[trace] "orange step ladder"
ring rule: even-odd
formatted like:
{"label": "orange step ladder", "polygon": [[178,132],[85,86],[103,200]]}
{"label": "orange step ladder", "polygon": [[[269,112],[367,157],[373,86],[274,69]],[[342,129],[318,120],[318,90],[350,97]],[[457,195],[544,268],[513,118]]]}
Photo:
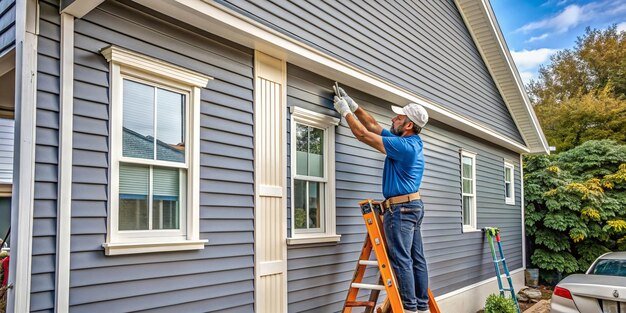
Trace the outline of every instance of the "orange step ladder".
{"label": "orange step ladder", "polygon": [[[404,311],[395,276],[391,267],[389,258],[387,252],[381,214],[381,203],[369,199],[359,202],[367,230],[367,234],[348,293],[342,312],[345,313],[351,313],[353,307],[365,307],[365,313],[373,313],[380,293],[382,290],[386,291],[387,297],[382,306],[378,308],[377,313],[403,313]],[[377,284],[364,284],[362,282],[367,266],[378,266],[380,276]],[[441,313],[438,306],[430,289],[428,289],[429,301],[429,308],[431,313]],[[367,289],[371,290],[368,301],[357,301],[358,293],[360,289]],[[370,260],[372,250],[374,251],[377,260]]]}

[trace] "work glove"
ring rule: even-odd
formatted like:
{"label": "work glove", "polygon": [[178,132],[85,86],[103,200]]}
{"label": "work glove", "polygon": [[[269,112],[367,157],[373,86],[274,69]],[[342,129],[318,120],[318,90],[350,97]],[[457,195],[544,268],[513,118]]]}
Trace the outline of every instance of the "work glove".
{"label": "work glove", "polygon": [[355,112],[358,108],[359,107],[357,103],[350,97],[347,94],[343,88],[339,87],[338,86],[338,91],[335,85],[333,88],[338,96],[344,99],[345,99],[349,106],[351,112]]}
{"label": "work glove", "polygon": [[335,110],[339,113],[345,118],[347,114],[351,113],[351,111],[349,105],[345,99],[337,96],[334,96],[334,106]]}

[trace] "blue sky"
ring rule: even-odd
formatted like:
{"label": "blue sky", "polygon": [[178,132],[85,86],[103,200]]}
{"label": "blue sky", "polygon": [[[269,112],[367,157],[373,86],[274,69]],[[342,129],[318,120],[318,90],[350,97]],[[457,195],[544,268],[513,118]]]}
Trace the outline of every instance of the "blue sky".
{"label": "blue sky", "polygon": [[549,63],[549,57],[559,50],[574,47],[577,36],[582,36],[587,26],[598,29],[604,29],[613,24],[618,24],[618,30],[626,31],[626,0],[598,0],[594,1],[558,0],[491,0],[492,6],[522,78],[526,83],[532,78],[536,78],[539,65]]}

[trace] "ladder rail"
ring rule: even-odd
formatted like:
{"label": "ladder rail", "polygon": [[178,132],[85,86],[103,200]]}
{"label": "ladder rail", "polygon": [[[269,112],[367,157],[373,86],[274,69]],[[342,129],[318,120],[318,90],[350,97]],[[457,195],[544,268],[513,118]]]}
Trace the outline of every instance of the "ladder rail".
{"label": "ladder rail", "polygon": [[[373,313],[381,291],[386,291],[387,297],[380,308],[376,309],[378,313],[390,312],[395,313],[403,313],[404,309],[399,292],[396,278],[393,272],[387,252],[385,236],[382,222],[381,209],[380,203],[368,199],[360,202],[359,203],[366,226],[367,232],[363,248],[359,257],[356,268],[342,312],[345,313],[351,313],[353,307],[365,307],[365,313]],[[361,283],[367,266],[378,266],[379,274],[378,284],[374,285]],[[439,313],[441,312],[429,287],[428,289],[429,301],[429,306],[431,313]],[[369,301],[357,301],[358,293],[360,289],[370,289]],[[376,260],[369,260],[372,251],[376,255]]]}
{"label": "ladder rail", "polygon": [[[496,271],[496,277],[498,282],[500,295],[504,297],[505,295],[505,291],[509,291],[514,302],[518,313],[521,312],[514,288],[511,276],[507,266],[506,261],[502,247],[500,237],[500,230],[497,228],[487,227],[483,229],[486,232],[494,264]],[[509,288],[504,288],[503,286],[499,263],[502,263],[502,267],[509,286]],[[496,253],[493,240],[495,239],[498,249],[500,259],[498,259]]]}

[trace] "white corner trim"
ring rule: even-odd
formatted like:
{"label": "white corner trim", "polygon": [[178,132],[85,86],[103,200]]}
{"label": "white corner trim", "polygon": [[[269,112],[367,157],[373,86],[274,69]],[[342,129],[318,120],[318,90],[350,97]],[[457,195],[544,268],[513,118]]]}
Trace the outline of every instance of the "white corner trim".
{"label": "white corner trim", "polygon": [[105,0],[76,0],[66,7],[62,9],[60,13],[64,13],[69,14],[77,18],[81,18],[88,13],[94,9]]}
{"label": "white corner trim", "polygon": [[530,152],[528,147],[494,131],[478,122],[471,120],[460,114],[450,111],[442,105],[421,97],[412,91],[389,83],[367,72],[331,56],[268,27],[245,16],[216,3],[200,0],[177,0],[173,2],[156,2],[149,0],[134,0],[139,3],[195,26],[265,53],[283,57],[290,63],[304,67],[326,77],[340,81],[357,89],[365,90],[381,98],[398,104],[410,102],[418,103],[427,108],[432,119],[437,120],[517,152],[524,153]]}
{"label": "white corner trim", "polygon": [[58,184],[57,219],[57,249],[56,276],[55,307],[58,312],[69,312],[70,261],[71,223],[72,186],[73,112],[73,82],[74,60],[74,16],[61,12],[60,74],[60,118],[59,141]]}
{"label": "white corner trim", "polygon": [[7,313],[30,312],[33,219],[34,199],[34,193],[36,117],[37,71],[37,38],[38,2],[34,0],[16,1],[16,12],[15,111],[15,128],[13,176],[13,198],[11,208],[11,231],[12,255],[10,265],[8,284],[13,287],[8,289],[7,305]]}
{"label": "white corner trim", "polygon": [[297,106],[291,106],[290,111],[293,117],[307,120],[308,121],[312,121],[324,125],[328,126],[333,125],[339,125],[340,119],[327,115],[308,110]]}
{"label": "white corner trim", "polygon": [[208,240],[190,240],[166,242],[144,242],[122,243],[105,243],[102,245],[105,249],[105,254],[109,256],[131,254],[161,252],[176,251],[189,250],[198,250],[203,249]]}
{"label": "white corner trim", "polygon": [[213,80],[213,77],[206,75],[178,66],[128,50],[115,46],[109,46],[101,51],[108,62],[118,64],[155,75],[170,80],[174,80],[191,86],[200,87],[205,87],[209,80]]}
{"label": "white corner trim", "polygon": [[524,185],[523,162],[523,155],[520,154],[519,158],[520,174],[520,200],[521,212],[522,242],[522,268],[526,268],[526,246],[525,223],[525,214]]}
{"label": "white corner trim", "polygon": [[287,238],[287,244],[290,245],[313,244],[316,243],[329,243],[333,242],[335,243],[340,241],[341,235],[337,234],[335,235],[331,235],[321,234],[323,235],[309,236],[300,236],[296,238]]}

